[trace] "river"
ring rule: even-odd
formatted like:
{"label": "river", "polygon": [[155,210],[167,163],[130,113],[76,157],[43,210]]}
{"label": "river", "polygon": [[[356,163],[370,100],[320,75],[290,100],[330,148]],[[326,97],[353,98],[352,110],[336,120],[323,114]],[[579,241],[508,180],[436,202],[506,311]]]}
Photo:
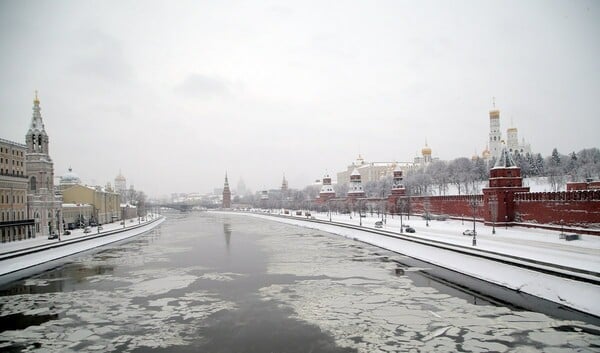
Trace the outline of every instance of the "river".
{"label": "river", "polygon": [[432,276],[427,265],[401,255],[327,233],[239,215],[192,213],[168,213],[168,219],[157,229],[124,243],[116,244],[97,252],[73,256],[58,267],[0,288],[0,351],[13,352],[368,352],[526,352],[534,351],[563,352],[592,352],[600,350],[600,330],[597,321],[573,318],[565,319],[552,314],[524,310],[492,297],[481,295],[473,288],[461,288]]}

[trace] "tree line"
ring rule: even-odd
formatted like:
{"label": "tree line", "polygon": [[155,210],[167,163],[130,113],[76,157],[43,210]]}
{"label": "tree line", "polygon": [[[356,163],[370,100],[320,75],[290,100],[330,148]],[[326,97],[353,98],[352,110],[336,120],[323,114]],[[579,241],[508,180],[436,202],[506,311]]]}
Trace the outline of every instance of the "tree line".
{"label": "tree line", "polygon": [[[487,186],[490,170],[496,163],[496,158],[486,161],[480,158],[472,159],[462,157],[449,161],[435,161],[424,167],[409,169],[404,176],[404,183],[408,195],[442,195],[457,194],[461,195],[476,194],[481,193],[481,188]],[[512,156],[515,163],[521,170],[522,178],[535,177],[547,177],[548,183],[554,191],[558,191],[569,181],[583,181],[591,179],[595,180],[600,179],[600,149],[596,148],[583,149],[578,152],[572,152],[566,155],[559,153],[555,147],[550,155],[544,158],[540,153],[534,154],[515,152]],[[289,207],[309,208],[310,203],[319,195],[320,185],[310,185],[302,189],[292,189],[284,196],[275,191],[269,195],[269,200],[261,202],[259,193],[234,197],[234,203],[240,202],[257,206],[264,203],[266,207],[276,208],[285,205]],[[386,197],[391,193],[392,177],[388,176],[376,181],[363,183],[363,188],[367,197],[380,198]],[[348,190],[348,184],[335,184],[336,197],[345,197]]]}

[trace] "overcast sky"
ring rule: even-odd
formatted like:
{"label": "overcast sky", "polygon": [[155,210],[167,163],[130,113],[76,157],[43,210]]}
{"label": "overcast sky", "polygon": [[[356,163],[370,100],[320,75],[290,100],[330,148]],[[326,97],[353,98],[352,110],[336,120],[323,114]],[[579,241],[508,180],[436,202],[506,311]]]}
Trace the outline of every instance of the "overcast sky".
{"label": "overcast sky", "polygon": [[252,190],[279,187],[284,172],[292,188],[302,188],[324,174],[342,170],[361,153],[367,161],[411,161],[427,140],[435,157],[447,160],[483,151],[488,138],[492,96],[500,110],[503,135],[512,121],[535,151],[547,156],[555,146],[562,154],[600,145],[600,1],[451,1],[296,1],[0,1],[0,137],[23,143],[30,123],[34,90],[38,90],[56,175],[62,175],[70,165],[86,183],[111,184],[120,170],[135,187],[155,196],[179,192],[206,192],[221,186],[226,169],[234,188],[241,177]]}

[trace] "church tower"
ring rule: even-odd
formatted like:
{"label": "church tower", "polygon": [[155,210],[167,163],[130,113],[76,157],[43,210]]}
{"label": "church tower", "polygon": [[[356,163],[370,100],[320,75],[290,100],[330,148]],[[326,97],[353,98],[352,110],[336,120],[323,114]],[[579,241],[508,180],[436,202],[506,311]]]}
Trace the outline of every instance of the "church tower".
{"label": "church tower", "polygon": [[49,153],[49,139],[42,120],[40,103],[36,90],[36,94],[33,103],[33,114],[29,130],[26,135],[26,143],[27,147],[26,158],[26,168],[28,180],[28,218],[33,218],[35,223],[33,236],[41,235],[46,236],[56,232],[62,218],[61,211],[61,201],[55,198],[54,185],[53,163]]}
{"label": "church tower", "polygon": [[500,111],[495,108],[495,99],[493,102],[493,109],[489,111],[490,126],[489,139],[489,145],[491,156],[498,158],[502,146],[501,142],[500,119]]}
{"label": "church tower", "polygon": [[231,192],[229,186],[227,174],[226,172],[225,177],[223,192],[222,208],[226,209],[231,208]]}

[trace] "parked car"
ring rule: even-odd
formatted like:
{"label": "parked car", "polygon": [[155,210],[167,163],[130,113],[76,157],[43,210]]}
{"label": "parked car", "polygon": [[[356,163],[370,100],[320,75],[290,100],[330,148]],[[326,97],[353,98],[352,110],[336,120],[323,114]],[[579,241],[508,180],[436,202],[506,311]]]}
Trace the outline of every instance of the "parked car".
{"label": "parked car", "polygon": [[408,225],[405,229],[406,232],[409,233],[414,233],[416,232],[415,229],[409,226]]}
{"label": "parked car", "polygon": [[301,216],[302,215],[302,211],[296,211],[295,215],[296,213],[296,215]]}
{"label": "parked car", "polygon": [[71,234],[70,230],[65,230],[64,233],[64,235],[70,235]]}
{"label": "parked car", "polygon": [[469,236],[473,236],[476,235],[476,231],[475,231],[471,229],[466,229],[463,233],[463,235]]}
{"label": "parked car", "polygon": [[382,228],[383,226],[383,222],[381,221],[376,221],[375,224],[375,228]]}
{"label": "parked car", "polygon": [[89,227],[85,227],[83,232],[85,233],[89,233],[91,232],[91,228]]}
{"label": "parked car", "polygon": [[58,235],[53,233],[54,234],[50,234],[48,237],[49,240],[58,239]]}

